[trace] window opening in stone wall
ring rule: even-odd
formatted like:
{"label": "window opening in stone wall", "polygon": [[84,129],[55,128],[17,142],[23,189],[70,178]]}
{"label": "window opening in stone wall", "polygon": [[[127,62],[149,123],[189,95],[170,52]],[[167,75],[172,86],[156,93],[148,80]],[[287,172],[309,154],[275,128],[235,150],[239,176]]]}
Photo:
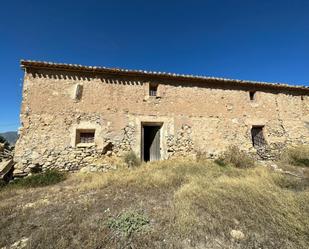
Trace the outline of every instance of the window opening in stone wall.
{"label": "window opening in stone wall", "polygon": [[266,144],[266,143],[263,132],[264,128],[264,126],[253,126],[251,130],[252,141],[253,145],[255,148],[259,148],[265,146]]}
{"label": "window opening in stone wall", "polygon": [[149,84],[149,96],[157,96],[157,94],[158,84]]}
{"label": "window opening in stone wall", "polygon": [[79,84],[77,84],[75,89],[74,98],[76,101],[80,100],[82,97],[83,89],[83,85]]}
{"label": "window opening in stone wall", "polygon": [[255,91],[251,91],[250,90],[249,95],[251,101],[255,100],[256,91],[255,93]]}
{"label": "window opening in stone wall", "polygon": [[76,144],[92,144],[94,143],[95,131],[96,130],[77,130],[76,135]]}

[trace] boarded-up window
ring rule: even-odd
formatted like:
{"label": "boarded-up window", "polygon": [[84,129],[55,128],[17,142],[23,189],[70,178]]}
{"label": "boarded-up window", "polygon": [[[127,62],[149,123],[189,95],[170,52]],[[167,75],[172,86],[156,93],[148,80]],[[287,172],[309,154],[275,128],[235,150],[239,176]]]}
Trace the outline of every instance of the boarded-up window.
{"label": "boarded-up window", "polygon": [[251,130],[252,142],[254,147],[258,148],[266,145],[266,142],[264,137],[263,130],[264,126],[253,126]]}
{"label": "boarded-up window", "polygon": [[93,130],[78,130],[76,134],[77,138],[76,136],[76,144],[87,144],[94,143],[95,131]]}
{"label": "boarded-up window", "polygon": [[149,96],[157,96],[157,92],[158,86],[157,84],[149,84]]}

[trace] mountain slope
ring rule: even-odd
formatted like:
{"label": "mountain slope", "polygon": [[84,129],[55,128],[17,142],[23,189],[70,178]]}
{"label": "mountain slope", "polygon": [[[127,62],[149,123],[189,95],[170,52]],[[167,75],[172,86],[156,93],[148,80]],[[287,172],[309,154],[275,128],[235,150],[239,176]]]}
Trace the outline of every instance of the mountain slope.
{"label": "mountain slope", "polygon": [[18,134],[17,131],[7,131],[9,132],[0,133],[0,137],[1,136],[7,140],[11,145],[15,145],[16,142],[18,138]]}

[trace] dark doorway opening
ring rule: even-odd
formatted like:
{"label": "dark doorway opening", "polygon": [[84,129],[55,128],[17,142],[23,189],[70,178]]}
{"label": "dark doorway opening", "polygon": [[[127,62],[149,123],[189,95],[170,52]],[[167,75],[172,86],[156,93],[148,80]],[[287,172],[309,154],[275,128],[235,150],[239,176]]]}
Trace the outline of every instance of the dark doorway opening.
{"label": "dark doorway opening", "polygon": [[143,124],[142,127],[142,159],[147,162],[147,161],[151,161],[160,160],[160,131],[161,125]]}
{"label": "dark doorway opening", "polygon": [[255,148],[259,148],[265,146],[266,144],[266,143],[263,132],[264,126],[253,126],[251,130],[252,141],[253,145]]}

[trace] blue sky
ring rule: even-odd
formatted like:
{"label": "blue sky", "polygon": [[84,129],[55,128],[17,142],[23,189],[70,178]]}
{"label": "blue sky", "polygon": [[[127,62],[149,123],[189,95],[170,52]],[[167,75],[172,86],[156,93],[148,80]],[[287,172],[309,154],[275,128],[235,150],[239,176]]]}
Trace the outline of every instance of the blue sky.
{"label": "blue sky", "polygon": [[274,82],[283,82],[309,86],[309,0],[237,0],[171,1],[165,0],[147,1],[143,0],[117,1],[92,0],[82,1],[53,0],[53,1],[10,0],[1,2],[0,15],[0,131],[16,130],[19,125],[19,115],[21,99],[22,73],[19,67],[19,59],[27,59],[115,67],[161,71]]}

